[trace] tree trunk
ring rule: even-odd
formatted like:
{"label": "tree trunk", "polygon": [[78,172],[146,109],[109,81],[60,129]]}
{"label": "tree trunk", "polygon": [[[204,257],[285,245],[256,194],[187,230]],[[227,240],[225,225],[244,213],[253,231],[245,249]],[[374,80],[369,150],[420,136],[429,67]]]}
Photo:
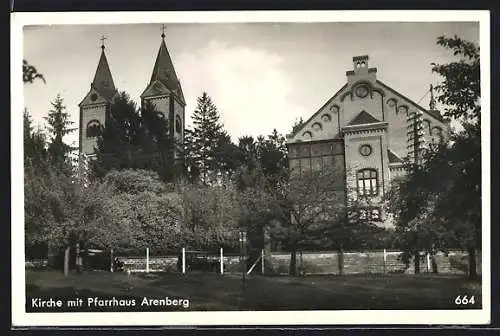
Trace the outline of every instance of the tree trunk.
{"label": "tree trunk", "polygon": [[59,265],[57,265],[57,250],[54,245],[50,242],[47,242],[47,265],[52,268],[58,269],[59,267]]}
{"label": "tree trunk", "polygon": [[419,251],[415,251],[414,254],[414,272],[415,274],[419,274],[420,272],[420,256]]}
{"label": "tree trunk", "polygon": [[432,273],[437,274],[438,272],[438,265],[436,260],[436,256],[437,255],[433,254],[431,256],[431,261]]}
{"label": "tree trunk", "polygon": [[69,267],[70,251],[70,247],[68,244],[65,248],[64,253],[64,268],[63,266],[64,271],[64,275],[67,276],[69,273]]}
{"label": "tree trunk", "polygon": [[305,273],[303,265],[303,253],[304,252],[300,251],[300,275],[304,275]]}
{"label": "tree trunk", "polygon": [[296,273],[297,267],[297,252],[295,248],[291,251],[290,268],[289,273],[291,276],[295,276],[297,272]]}
{"label": "tree trunk", "polygon": [[81,273],[82,269],[82,262],[80,249],[80,245],[78,242],[76,245],[76,269],[77,273]]}
{"label": "tree trunk", "polygon": [[344,252],[342,248],[340,248],[337,253],[338,257],[338,265],[339,275],[343,275],[344,265]]}
{"label": "tree trunk", "polygon": [[476,256],[476,252],[474,248],[468,248],[469,269],[469,277],[470,279],[474,279],[477,278],[477,269]]}

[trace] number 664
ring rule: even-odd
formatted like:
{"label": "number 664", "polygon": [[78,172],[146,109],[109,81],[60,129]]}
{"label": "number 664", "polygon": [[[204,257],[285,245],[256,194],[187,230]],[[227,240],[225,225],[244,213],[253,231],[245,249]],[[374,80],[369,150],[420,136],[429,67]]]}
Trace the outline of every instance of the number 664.
{"label": "number 664", "polygon": [[456,297],[454,302],[456,303],[454,304],[460,305],[473,304],[475,303],[475,299],[474,296],[471,296],[470,298],[466,295],[462,296],[460,295]]}

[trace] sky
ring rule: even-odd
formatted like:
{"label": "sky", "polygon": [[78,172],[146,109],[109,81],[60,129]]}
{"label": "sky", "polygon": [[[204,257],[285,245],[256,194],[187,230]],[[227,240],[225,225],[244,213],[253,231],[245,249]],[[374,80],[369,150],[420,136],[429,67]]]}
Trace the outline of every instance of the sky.
{"label": "sky", "polygon": [[[206,91],[218,108],[222,122],[234,141],[243,135],[267,135],[274,129],[283,134],[289,133],[294,122],[301,117],[306,120],[314,113],[346,83],[346,71],[352,70],[352,57],[366,54],[370,57],[369,66],[378,68],[377,79],[428,108],[429,95],[420,100],[426,93],[430,84],[437,84],[441,78],[431,72],[431,62],[444,63],[456,60],[450,51],[436,44],[437,37],[444,34],[451,37],[455,35],[479,44],[479,24],[475,22],[331,22],[209,23],[165,23],[166,43],[186,98],[186,125],[191,126],[190,117],[196,106],[196,98]],[[43,117],[47,114],[56,95],[61,94],[75,127],[78,127],[79,103],[89,91],[101,52],[101,35],[105,36],[106,54],[116,87],[129,93],[136,102],[148,83],[161,41],[161,23],[148,24],[127,24],[47,25],[25,26],[23,32],[23,57],[46,77],[46,84],[40,81],[24,85],[24,104],[36,123],[43,125]],[[65,140],[76,145],[78,132],[72,132]]]}

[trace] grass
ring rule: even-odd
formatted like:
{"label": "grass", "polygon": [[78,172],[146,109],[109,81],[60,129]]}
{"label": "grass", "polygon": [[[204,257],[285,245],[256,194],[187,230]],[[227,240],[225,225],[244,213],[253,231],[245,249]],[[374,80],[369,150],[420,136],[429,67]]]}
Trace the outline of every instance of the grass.
{"label": "grass", "polygon": [[[282,276],[266,277],[255,275],[247,278],[244,287],[240,275],[222,275],[210,273],[191,273],[186,275],[171,273],[132,274],[130,280],[125,273],[89,272],[65,276],[57,271],[28,270],[26,276],[27,311],[41,311],[37,309],[31,309],[31,298],[35,297],[60,299],[79,297],[85,300],[90,297],[111,298],[134,298],[141,303],[143,298],[173,298],[189,299],[189,311],[268,310],[340,310],[363,309],[440,309],[481,308],[481,282],[471,281],[464,277],[445,275],[356,275],[338,276],[334,275],[294,277]],[[183,307],[137,306],[128,311],[163,311],[167,310],[186,311]],[[453,302],[458,295],[474,296],[475,304],[458,306]],[[107,308],[101,311],[119,311],[128,309],[118,307]],[[67,311],[96,311],[84,307],[79,309],[71,308]]]}

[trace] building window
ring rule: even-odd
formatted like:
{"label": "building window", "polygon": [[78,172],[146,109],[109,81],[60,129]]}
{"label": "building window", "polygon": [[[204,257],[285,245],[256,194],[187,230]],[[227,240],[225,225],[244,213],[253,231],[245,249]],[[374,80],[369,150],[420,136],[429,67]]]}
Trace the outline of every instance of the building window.
{"label": "building window", "polygon": [[177,133],[182,133],[182,125],[181,118],[177,115],[176,114],[175,128]]}
{"label": "building window", "polygon": [[435,143],[440,143],[444,140],[443,133],[442,129],[440,127],[436,126],[437,127],[433,127],[431,131],[432,141]]}
{"label": "building window", "polygon": [[97,120],[92,120],[87,124],[86,135],[89,139],[90,138],[99,136],[101,132],[101,125],[99,121]]}
{"label": "building window", "polygon": [[357,172],[357,187],[358,195],[363,196],[372,196],[378,194],[378,180],[377,171],[374,169],[364,169]]}
{"label": "building window", "polygon": [[431,133],[431,124],[429,120],[425,119],[424,118],[423,123],[425,133],[430,135]]}
{"label": "building window", "polygon": [[381,221],[381,216],[380,209],[376,207],[370,207],[372,208],[367,208],[359,209],[358,212],[358,219],[364,221]]}
{"label": "building window", "polygon": [[360,146],[359,151],[362,156],[369,156],[372,152],[372,148],[371,146],[367,144],[364,144]]}

